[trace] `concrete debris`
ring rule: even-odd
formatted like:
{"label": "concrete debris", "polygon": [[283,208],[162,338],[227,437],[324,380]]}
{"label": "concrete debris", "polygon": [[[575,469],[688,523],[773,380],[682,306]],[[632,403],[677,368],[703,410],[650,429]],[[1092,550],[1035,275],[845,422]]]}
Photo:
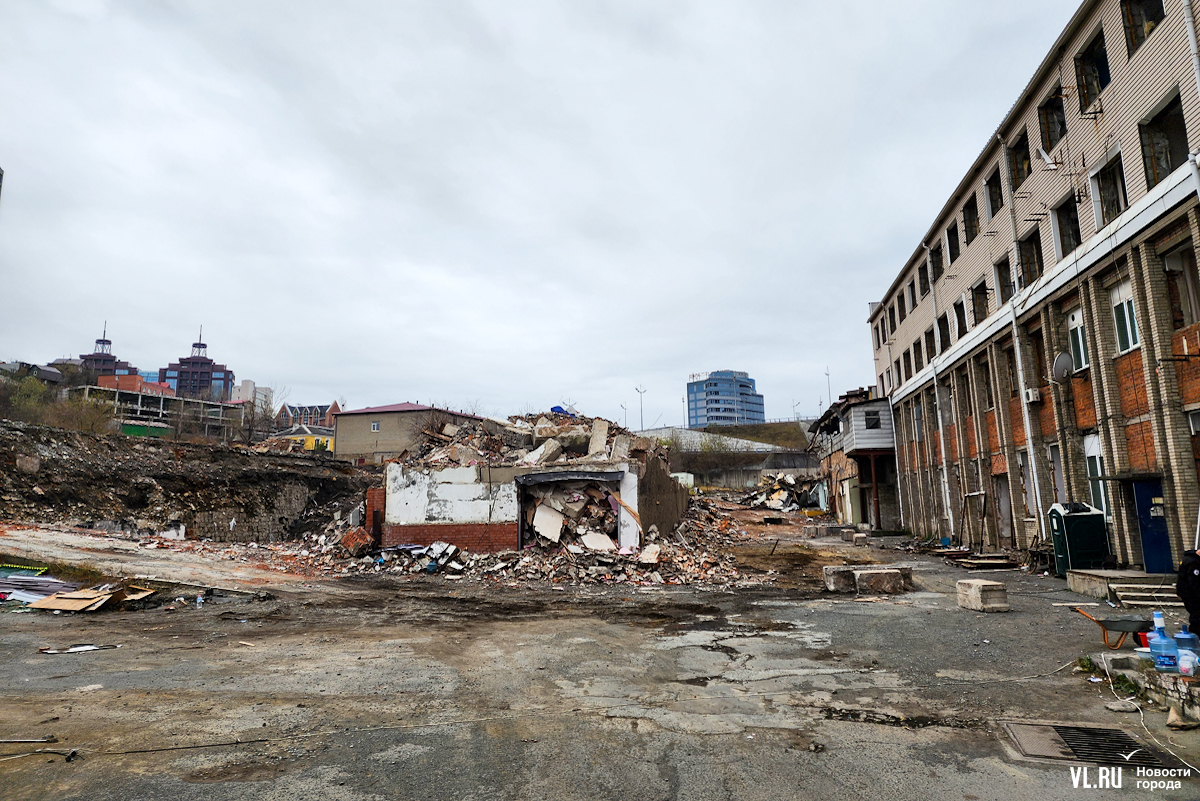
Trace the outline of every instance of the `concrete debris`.
{"label": "concrete debris", "polygon": [[789,474],[780,474],[776,476],[764,476],[756,489],[743,497],[740,502],[752,508],[767,508],[775,511],[792,512],[817,506],[811,492],[816,484],[815,480],[803,480]]}
{"label": "concrete debris", "polygon": [[956,585],[957,597],[957,605],[962,608],[983,612],[1009,612],[1010,608],[1007,598],[1006,584],[1000,582],[978,579],[964,579],[958,581]]}
{"label": "concrete debris", "polygon": [[579,540],[585,548],[595,551],[615,551],[617,549],[611,538],[604,534],[587,530],[581,532]]}
{"label": "concrete debris", "polygon": [[551,507],[550,503],[543,503],[537,507],[532,523],[534,529],[539,536],[555,543],[559,542],[565,518],[564,514]]}

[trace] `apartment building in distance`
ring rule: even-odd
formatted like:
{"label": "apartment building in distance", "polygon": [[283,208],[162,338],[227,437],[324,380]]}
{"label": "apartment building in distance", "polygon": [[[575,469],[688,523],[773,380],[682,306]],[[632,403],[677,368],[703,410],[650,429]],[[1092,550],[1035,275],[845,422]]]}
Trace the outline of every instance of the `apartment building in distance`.
{"label": "apartment building in distance", "polygon": [[1153,573],[1171,572],[1192,541],[1197,521],[1200,414],[1200,277],[1197,272],[1199,174],[1191,154],[1200,144],[1200,96],[1191,11],[1179,0],[1089,0],[1082,4],[878,303],[872,304],[869,319],[880,393],[888,395],[893,411],[904,524],[920,536],[947,536],[979,548],[1045,549],[1048,541],[1047,512],[1053,503],[1084,502],[1104,511],[1113,563]]}
{"label": "apartment building in distance", "polygon": [[766,422],[763,396],[756,391],[755,382],[746,372],[725,370],[690,375],[687,386],[688,428],[702,428],[713,425],[735,425]]}
{"label": "apartment building in distance", "polygon": [[206,344],[202,341],[193,342],[190,355],[180,359],[159,370],[158,383],[165,383],[172,387],[178,396],[222,402],[229,401],[233,392],[235,377],[233,372],[223,364],[218,364],[208,357]]}

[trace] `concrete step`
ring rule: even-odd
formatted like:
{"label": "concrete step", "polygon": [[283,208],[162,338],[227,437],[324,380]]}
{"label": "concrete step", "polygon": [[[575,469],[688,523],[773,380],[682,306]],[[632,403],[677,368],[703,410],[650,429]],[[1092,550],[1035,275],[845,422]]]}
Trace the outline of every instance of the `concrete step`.
{"label": "concrete step", "polygon": [[1122,606],[1133,608],[1162,608],[1166,607],[1175,608],[1184,608],[1183,602],[1165,601],[1155,601],[1129,600],[1121,599]]}

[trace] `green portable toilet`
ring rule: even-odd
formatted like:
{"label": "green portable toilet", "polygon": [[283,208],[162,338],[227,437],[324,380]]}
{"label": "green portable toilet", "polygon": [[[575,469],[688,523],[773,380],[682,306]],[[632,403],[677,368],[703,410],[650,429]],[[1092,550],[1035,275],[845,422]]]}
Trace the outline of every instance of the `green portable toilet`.
{"label": "green portable toilet", "polygon": [[1098,569],[1102,567],[1109,556],[1108,537],[1103,511],[1084,503],[1053,504],[1048,513],[1055,556],[1056,574],[1064,577],[1068,570]]}

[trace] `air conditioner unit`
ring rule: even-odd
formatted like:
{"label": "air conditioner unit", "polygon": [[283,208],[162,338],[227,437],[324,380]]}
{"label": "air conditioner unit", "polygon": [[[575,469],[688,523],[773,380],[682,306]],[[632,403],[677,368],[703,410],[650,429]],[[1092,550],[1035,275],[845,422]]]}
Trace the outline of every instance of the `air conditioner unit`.
{"label": "air conditioner unit", "polygon": [[1040,389],[1035,387],[1036,388],[1025,388],[1025,401],[1028,403],[1036,403],[1041,401]]}

